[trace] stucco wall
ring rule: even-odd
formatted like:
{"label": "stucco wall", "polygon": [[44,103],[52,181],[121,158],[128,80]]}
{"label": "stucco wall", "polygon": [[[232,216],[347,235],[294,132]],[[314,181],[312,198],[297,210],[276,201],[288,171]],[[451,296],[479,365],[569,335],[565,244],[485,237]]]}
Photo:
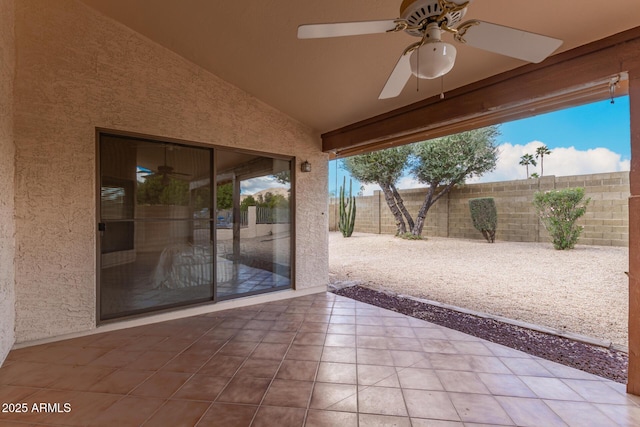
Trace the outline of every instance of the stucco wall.
{"label": "stucco wall", "polygon": [[15,234],[14,209],[14,164],[15,150],[13,132],[13,85],[15,57],[14,44],[14,0],[0,1],[0,363],[1,365],[14,342],[15,310],[14,276]]}
{"label": "stucco wall", "polygon": [[320,152],[321,140],[312,130],[149,40],[74,0],[41,1],[23,0],[16,5],[17,74],[15,87],[16,187],[16,305],[16,338],[20,342],[93,328],[95,324],[96,254],[96,153],[95,128],[99,127],[296,156],[299,163],[307,159],[313,166],[313,172],[298,175],[294,184],[296,195],[296,281],[298,289],[327,284],[328,278],[327,245],[327,200],[318,196],[327,192],[327,158]]}

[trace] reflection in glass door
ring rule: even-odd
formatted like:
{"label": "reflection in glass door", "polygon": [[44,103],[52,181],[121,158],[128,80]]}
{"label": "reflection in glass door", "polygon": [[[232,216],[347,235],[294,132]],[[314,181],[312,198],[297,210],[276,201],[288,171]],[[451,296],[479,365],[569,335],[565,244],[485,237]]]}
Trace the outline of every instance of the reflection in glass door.
{"label": "reflection in glass door", "polygon": [[101,252],[99,297],[101,321],[157,309],[211,300],[214,293],[211,214],[213,210],[210,183],[212,172],[212,149],[186,146],[111,135],[100,135],[100,217],[99,221]]}
{"label": "reflection in glass door", "polygon": [[292,287],[291,274],[291,211],[292,207],[291,192],[291,161],[222,150],[216,150],[217,175],[216,180],[217,190],[216,233],[217,299],[224,299],[288,288]]}

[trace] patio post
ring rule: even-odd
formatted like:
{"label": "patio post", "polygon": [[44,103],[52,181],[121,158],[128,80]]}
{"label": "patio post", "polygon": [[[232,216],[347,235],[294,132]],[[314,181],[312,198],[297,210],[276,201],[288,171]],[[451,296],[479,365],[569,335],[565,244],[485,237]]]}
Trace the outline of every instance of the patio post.
{"label": "patio post", "polygon": [[631,147],[629,218],[629,319],[628,323],[629,335],[629,363],[627,392],[636,395],[640,395],[640,65],[636,61],[634,69],[629,70],[629,86],[630,120],[631,133],[630,137]]}

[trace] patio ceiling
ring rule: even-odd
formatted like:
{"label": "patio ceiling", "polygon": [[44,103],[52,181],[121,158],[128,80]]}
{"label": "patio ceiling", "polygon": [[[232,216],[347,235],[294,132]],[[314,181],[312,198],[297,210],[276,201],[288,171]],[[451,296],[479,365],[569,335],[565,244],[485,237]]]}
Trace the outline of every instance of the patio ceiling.
{"label": "patio ceiling", "polygon": [[[410,80],[400,97],[378,101],[378,95],[403,49],[415,39],[403,33],[372,35],[331,39],[297,40],[296,31],[298,24],[387,19],[397,17],[400,0],[331,0],[321,1],[299,0],[231,2],[152,0],[80,0],[142,34],[321,133],[327,132],[440,94],[441,82],[421,80],[417,92],[415,79]],[[640,13],[636,0],[619,0],[614,4],[591,0],[547,0],[525,1],[501,0],[474,0],[464,19],[479,19],[551,36],[565,41],[558,51],[563,52],[638,26]],[[524,62],[458,44],[458,57],[455,67],[444,79],[444,91],[451,91],[521,66]]]}

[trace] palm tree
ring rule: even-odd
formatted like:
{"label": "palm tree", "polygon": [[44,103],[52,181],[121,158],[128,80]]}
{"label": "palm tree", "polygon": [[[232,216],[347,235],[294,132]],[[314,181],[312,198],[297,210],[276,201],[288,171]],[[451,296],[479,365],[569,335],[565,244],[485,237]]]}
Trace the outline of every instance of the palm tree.
{"label": "palm tree", "polygon": [[536,149],[536,153],[535,156],[537,160],[538,156],[540,158],[540,162],[541,170],[540,176],[543,176],[543,159],[545,155],[549,155],[552,153],[548,148],[548,147],[544,145],[542,146],[541,146]]}
{"label": "palm tree", "polygon": [[527,178],[529,178],[529,174],[528,167],[530,165],[537,166],[537,163],[532,154],[526,153],[521,158],[519,164],[525,166],[526,168],[526,172]]}

